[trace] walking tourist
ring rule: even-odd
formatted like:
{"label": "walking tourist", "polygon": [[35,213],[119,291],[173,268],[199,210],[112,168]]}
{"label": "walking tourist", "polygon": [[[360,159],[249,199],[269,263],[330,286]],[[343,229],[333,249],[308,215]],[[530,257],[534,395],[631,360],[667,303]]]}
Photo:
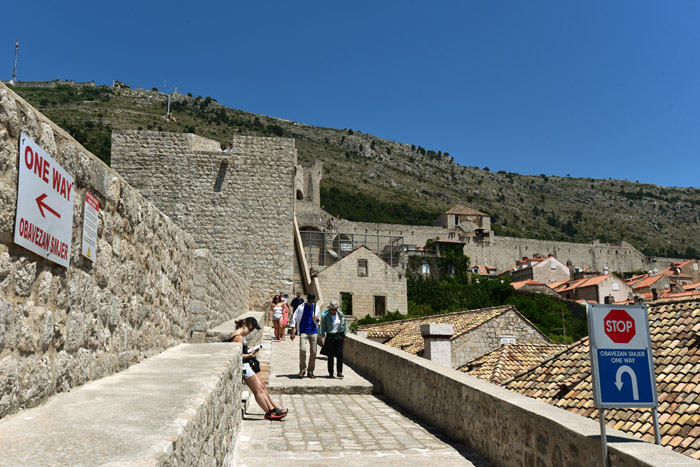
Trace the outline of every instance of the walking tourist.
{"label": "walking tourist", "polygon": [[283,317],[286,310],[286,306],[280,302],[280,299],[278,295],[275,295],[272,300],[272,303],[270,309],[270,319],[273,324],[275,340],[276,343],[283,339],[284,335]]}
{"label": "walking tourist", "polygon": [[255,329],[260,330],[260,327],[256,319],[251,317],[235,321],[236,329],[229,339],[235,342],[242,343],[243,379],[253,394],[258,404],[265,412],[265,420],[280,420],[287,415],[289,409],[282,409],[273,401],[268,392],[264,383],[257,375],[253,368],[255,356],[259,349],[252,350],[248,348],[246,337]]}
{"label": "walking tourist", "polygon": [[337,361],[337,377],[342,379],[344,376],[342,372],[343,368],[343,351],[346,329],[346,324],[344,315],[339,309],[338,301],[334,300],[329,304],[329,309],[324,312],[321,320],[320,333],[322,346],[321,353],[327,356],[328,360],[328,368],[329,378],[333,378],[333,369],[334,357]]}
{"label": "walking tourist", "polygon": [[291,305],[291,311],[292,313],[296,310],[298,306],[304,302],[304,301],[301,297],[301,292],[297,291],[293,300],[292,298]]}
{"label": "walking tourist", "polygon": [[[294,340],[295,335],[299,333],[299,366],[300,370],[298,376],[303,379],[305,373],[310,378],[315,378],[314,374],[317,345],[318,330],[317,325],[319,318],[318,308],[315,302],[315,294],[310,292],[307,296],[307,301],[298,306],[293,315],[292,320],[292,329],[290,339]],[[307,351],[309,353],[308,366],[306,360]]]}

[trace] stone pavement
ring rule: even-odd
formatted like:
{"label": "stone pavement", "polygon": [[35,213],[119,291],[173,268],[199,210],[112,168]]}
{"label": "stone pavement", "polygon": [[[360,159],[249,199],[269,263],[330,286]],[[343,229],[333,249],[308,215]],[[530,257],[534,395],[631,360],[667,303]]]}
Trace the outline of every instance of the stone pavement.
{"label": "stone pavement", "polygon": [[[291,346],[288,339],[280,343],[271,343],[270,386],[274,383],[280,392],[271,395],[282,407],[289,407],[289,415],[281,422],[264,421],[262,412],[254,401],[250,402],[244,417],[234,455],[233,465],[242,467],[292,465],[317,466],[394,466],[398,465],[485,466],[491,465],[468,447],[451,442],[433,429],[414,420],[380,396],[370,394],[374,385],[348,367],[344,372],[346,376],[343,380],[327,378],[326,360],[317,360],[317,379],[298,379],[298,348],[296,340]],[[266,328],[264,346],[270,338]]]}

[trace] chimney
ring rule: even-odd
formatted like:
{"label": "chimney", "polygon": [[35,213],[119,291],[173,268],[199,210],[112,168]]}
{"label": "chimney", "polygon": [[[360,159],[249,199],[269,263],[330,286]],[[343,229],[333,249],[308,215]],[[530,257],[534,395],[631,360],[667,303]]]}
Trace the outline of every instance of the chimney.
{"label": "chimney", "polygon": [[657,289],[651,289],[652,295],[652,300],[657,300],[658,298],[658,293]]}
{"label": "chimney", "polygon": [[424,350],[423,357],[433,362],[452,369],[451,348],[451,344],[450,339],[454,333],[454,327],[450,324],[423,324],[419,327],[424,340]]}

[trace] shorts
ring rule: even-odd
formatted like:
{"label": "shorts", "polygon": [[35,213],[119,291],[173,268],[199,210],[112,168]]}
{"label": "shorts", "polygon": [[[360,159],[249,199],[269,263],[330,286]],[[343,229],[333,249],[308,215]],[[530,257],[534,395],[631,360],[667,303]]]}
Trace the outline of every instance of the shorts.
{"label": "shorts", "polygon": [[282,320],[283,316],[283,314],[281,313],[273,313],[272,318],[273,322],[274,321]]}
{"label": "shorts", "polygon": [[249,363],[243,363],[242,373],[244,379],[247,379],[251,377],[255,374],[251,367]]}

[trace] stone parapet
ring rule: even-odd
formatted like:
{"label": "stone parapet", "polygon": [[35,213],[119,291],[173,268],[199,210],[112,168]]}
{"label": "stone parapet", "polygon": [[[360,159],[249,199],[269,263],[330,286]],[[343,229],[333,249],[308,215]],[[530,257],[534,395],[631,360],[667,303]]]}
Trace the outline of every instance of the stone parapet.
{"label": "stone parapet", "polygon": [[240,407],[242,385],[241,370],[241,346],[237,344],[182,344],[119,373],[88,384],[71,392],[57,395],[38,407],[0,420],[0,465],[137,465],[170,466],[225,465],[227,456],[232,456],[242,417]]}
{"label": "stone parapet", "polygon": [[[594,421],[444,367],[394,348],[349,334],[345,343],[344,356],[346,361],[382,384],[384,395],[404,409],[453,438],[469,446],[496,465],[507,466],[602,466],[599,424]],[[700,462],[659,446],[651,444],[608,427],[610,465],[657,466],[661,465],[700,466]]]}
{"label": "stone parapet", "polygon": [[[148,201],[117,173],[87,151],[64,131],[47,119],[5,86],[0,83],[0,417],[24,408],[36,406],[51,395],[122,370],[131,365],[190,339],[195,334],[248,311],[248,286],[246,277],[231,271],[225,264],[196,248],[194,238]],[[58,162],[75,180],[71,254],[69,268],[57,265],[13,243],[17,200],[20,132],[25,133]],[[87,189],[100,201],[95,262],[81,256],[83,200]]]}

